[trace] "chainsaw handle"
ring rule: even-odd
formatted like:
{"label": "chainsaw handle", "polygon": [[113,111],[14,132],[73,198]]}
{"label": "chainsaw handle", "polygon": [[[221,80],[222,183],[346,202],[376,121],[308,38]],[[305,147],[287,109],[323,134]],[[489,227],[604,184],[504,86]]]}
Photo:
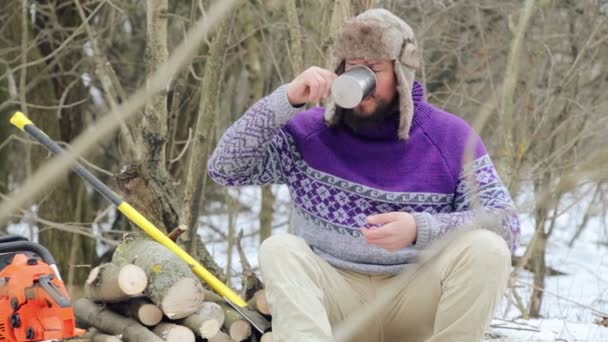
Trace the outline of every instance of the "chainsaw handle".
{"label": "chainsaw handle", "polygon": [[7,235],[3,236],[0,236],[0,244],[18,241],[29,241],[28,239],[22,236],[18,235]]}
{"label": "chainsaw handle", "polygon": [[40,256],[44,262],[50,265],[55,265],[56,261],[50,252],[43,246],[39,244],[33,242],[27,241],[11,241],[13,242],[0,243],[0,253],[4,253],[25,251],[32,252]]}

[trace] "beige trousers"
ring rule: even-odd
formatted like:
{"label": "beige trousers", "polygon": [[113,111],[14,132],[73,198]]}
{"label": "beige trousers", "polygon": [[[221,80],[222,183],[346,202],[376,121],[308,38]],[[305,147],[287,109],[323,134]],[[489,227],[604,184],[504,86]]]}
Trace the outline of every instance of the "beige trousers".
{"label": "beige trousers", "polygon": [[440,251],[436,253],[413,272],[408,272],[395,276],[368,275],[334,268],[314,253],[302,238],[286,234],[272,236],[261,245],[259,256],[259,261],[266,288],[267,298],[272,311],[272,325],[274,342],[303,342],[334,341],[332,329],[348,319],[354,313],[363,309],[385,289],[397,289],[395,297],[381,311],[354,332],[350,341],[384,341],[473,342],[482,340],[484,332],[505,289],[511,267],[509,250],[504,240],[494,233],[486,230],[474,230],[458,234]]}

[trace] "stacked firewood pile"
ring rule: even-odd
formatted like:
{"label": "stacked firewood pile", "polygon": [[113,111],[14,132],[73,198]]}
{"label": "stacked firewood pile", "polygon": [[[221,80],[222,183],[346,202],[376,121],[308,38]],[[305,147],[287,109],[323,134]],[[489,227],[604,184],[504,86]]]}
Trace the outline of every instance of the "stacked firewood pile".
{"label": "stacked firewood pile", "polygon": [[[252,341],[253,327],[247,321],[218,295],[203,287],[202,283],[185,262],[159,243],[143,237],[130,236],[125,238],[113,254],[111,262],[98,266],[91,271],[85,285],[85,297],[79,299],[74,303],[74,307],[79,326],[89,330],[84,337],[94,342],[113,341],[149,342],[160,341],[177,341],[181,342],[198,341]],[[262,288],[251,294],[248,302],[251,307],[266,315],[270,313]],[[272,342],[272,335],[269,331],[260,338],[262,342]]]}

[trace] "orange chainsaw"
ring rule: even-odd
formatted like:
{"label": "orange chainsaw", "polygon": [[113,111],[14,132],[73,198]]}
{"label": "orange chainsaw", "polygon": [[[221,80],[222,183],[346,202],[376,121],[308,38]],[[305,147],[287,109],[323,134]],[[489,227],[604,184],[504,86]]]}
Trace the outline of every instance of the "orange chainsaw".
{"label": "orange chainsaw", "polygon": [[75,318],[69,295],[60,276],[53,257],[47,249],[39,244],[31,242],[23,237],[14,235],[0,236],[0,341],[14,342],[31,341],[57,340],[81,335],[86,331],[76,328]]}

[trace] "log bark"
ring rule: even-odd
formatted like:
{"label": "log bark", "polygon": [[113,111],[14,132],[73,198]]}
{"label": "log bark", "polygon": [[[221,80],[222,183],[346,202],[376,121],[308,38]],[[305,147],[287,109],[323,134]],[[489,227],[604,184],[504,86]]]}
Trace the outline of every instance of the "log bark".
{"label": "log bark", "polygon": [[108,310],[104,306],[98,305],[86,298],[80,298],[73,304],[75,314],[79,320],[104,332],[114,335],[121,335],[125,341],[132,342],[162,342],[163,340],[133,319],[124,317]]}
{"label": "log bark", "polygon": [[163,314],[160,308],[145,298],[141,297],[142,298],[134,298],[126,302],[114,304],[110,306],[111,310],[125,316],[131,317],[137,320],[145,326],[155,326],[161,322]]}
{"label": "log bark", "polygon": [[150,170],[140,163],[133,163],[125,166],[115,178],[117,186],[126,201],[130,204],[155,225],[165,233],[180,225],[179,206],[174,186],[169,176],[161,170]]}
{"label": "log bark", "polygon": [[251,336],[252,330],[251,324],[246,320],[235,310],[218,295],[210,291],[206,291],[205,296],[208,301],[216,303],[221,306],[225,313],[225,320],[223,326],[233,340],[238,341],[244,340]]}
{"label": "log bark", "polygon": [[209,342],[233,342],[232,338],[227,334],[225,332],[221,332],[221,330],[217,335],[212,338],[209,339]]}
{"label": "log bark", "polygon": [[122,342],[122,339],[118,337],[113,335],[109,335],[101,333],[94,335],[92,339],[90,340],[93,342]]}
{"label": "log bark", "polygon": [[177,319],[186,317],[199,310],[203,306],[204,291],[200,282],[192,272],[187,264],[167,248],[152,240],[128,236],[116,249],[113,256],[113,262],[128,262],[133,263],[141,267],[148,277],[148,285],[144,293],[153,303],[157,305],[168,318]]}
{"label": "log bark", "polygon": [[218,334],[225,320],[225,314],[223,309],[219,304],[211,302],[205,302],[200,310],[182,320],[178,321],[178,323],[189,328],[198,336],[208,339],[212,338]]}
{"label": "log bark", "polygon": [[112,263],[107,263],[96,267],[91,271],[85,283],[85,292],[88,297],[96,301],[113,302],[123,301],[135,295],[142,294],[147,287],[148,281],[146,274],[140,267],[132,264],[125,264],[119,265]]}
{"label": "log bark", "polygon": [[95,328],[90,328],[85,335],[81,336],[79,340],[91,342],[122,342],[122,340],[119,336],[109,335],[104,333]]}
{"label": "log bark", "polygon": [[171,323],[161,323],[153,329],[153,332],[167,342],[195,342],[195,337],[192,331],[186,327],[179,325]]}
{"label": "log bark", "polygon": [[236,341],[243,341],[250,337],[252,333],[252,328],[251,324],[247,321],[237,312],[233,309],[227,306],[224,307],[226,318],[224,323],[224,327],[227,331],[231,338]]}
{"label": "log bark", "polygon": [[265,294],[265,290],[263,289],[258,291],[253,295],[253,297],[248,301],[248,305],[252,308],[265,315],[271,315],[270,307],[269,307]]}

